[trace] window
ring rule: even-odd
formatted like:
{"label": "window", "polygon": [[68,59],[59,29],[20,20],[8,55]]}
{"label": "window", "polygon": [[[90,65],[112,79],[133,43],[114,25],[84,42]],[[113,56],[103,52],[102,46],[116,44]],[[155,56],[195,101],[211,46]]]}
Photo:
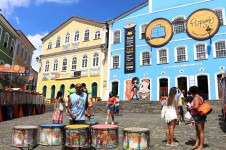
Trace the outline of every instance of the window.
{"label": "window", "polygon": [[183,17],[178,17],[180,18],[175,19],[172,24],[173,24],[173,27],[174,33],[181,33],[185,32],[185,21]]}
{"label": "window", "polygon": [[1,42],[2,30],[3,32],[2,26],[0,26],[0,40]]}
{"label": "window", "polygon": [[119,68],[119,56],[113,56],[113,66],[114,70],[115,68]]}
{"label": "window", "polygon": [[167,49],[160,49],[158,52],[158,57],[159,61],[158,59],[159,62],[157,63],[162,64],[169,62],[167,60]]}
{"label": "window", "polygon": [[25,52],[24,61],[26,61],[27,57],[27,52]]}
{"label": "window", "polygon": [[176,62],[179,62],[186,61],[186,51],[185,47],[179,47],[177,48],[176,49]]}
{"label": "window", "polygon": [[142,64],[143,66],[150,65],[150,52],[146,51],[147,52],[142,52]]}
{"label": "window", "polygon": [[21,57],[23,57],[24,49],[25,48],[22,48],[21,53]]}
{"label": "window", "polygon": [[46,61],[45,68],[44,72],[49,72],[49,61]]}
{"label": "window", "polygon": [[70,33],[67,33],[65,37],[65,44],[68,44],[70,40]]}
{"label": "window", "polygon": [[82,59],[82,68],[87,68],[87,63],[88,59],[87,55],[84,55]]}
{"label": "window", "polygon": [[58,36],[56,42],[56,48],[59,47],[60,47],[61,38],[62,37]]}
{"label": "window", "polygon": [[20,44],[18,42],[17,49],[17,56],[19,54],[20,48]]}
{"label": "window", "polygon": [[218,16],[220,21],[220,25],[224,25],[223,18],[223,14],[222,10],[215,10],[215,12]]}
{"label": "window", "polygon": [[53,70],[54,72],[58,70],[58,60],[56,58],[54,61]]}
{"label": "window", "polygon": [[120,31],[118,30],[116,31],[115,31],[113,35],[114,35],[113,40],[113,44],[117,44],[120,43]]}
{"label": "window", "polygon": [[51,40],[48,44],[48,45],[47,49],[51,49],[52,47],[52,43]]}
{"label": "window", "polygon": [[77,31],[75,32],[74,41],[77,42],[79,41],[79,31]]}
{"label": "window", "polygon": [[226,42],[224,41],[219,41],[221,42],[216,42],[215,45],[216,56],[217,58],[222,57],[226,57]]}
{"label": "window", "polygon": [[94,40],[95,39],[100,39],[100,31],[96,31],[95,34]]}
{"label": "window", "polygon": [[98,65],[99,61],[99,56],[96,52],[96,54],[94,54],[93,61],[93,67],[97,67],[99,64]]}
{"label": "window", "polygon": [[67,71],[67,59],[65,57],[63,60],[62,67],[62,71]]}
{"label": "window", "polygon": [[7,48],[9,40],[9,35],[6,31],[4,39],[4,44],[3,44],[5,48]]}
{"label": "window", "polygon": [[15,41],[16,40],[12,39],[11,44],[11,48],[10,49],[12,53],[14,50],[15,45]]}
{"label": "window", "polygon": [[195,53],[196,57],[196,60],[199,60],[206,59],[206,55],[207,55],[206,51],[206,47],[205,44],[199,44],[197,45],[196,46],[196,55]]}
{"label": "window", "polygon": [[29,53],[28,62],[29,64],[31,61],[31,55]]}
{"label": "window", "polygon": [[89,41],[89,30],[87,30],[89,29],[85,30],[84,37],[84,41]]}
{"label": "window", "polygon": [[71,67],[72,65],[71,69],[73,70],[76,70],[77,66],[77,59],[78,58],[74,57],[72,59],[72,64]]}
{"label": "window", "polygon": [[145,39],[145,32],[147,25],[148,24],[145,24],[141,26],[141,39]]}
{"label": "window", "polygon": [[0,65],[4,65],[4,61],[2,60],[0,60]]}

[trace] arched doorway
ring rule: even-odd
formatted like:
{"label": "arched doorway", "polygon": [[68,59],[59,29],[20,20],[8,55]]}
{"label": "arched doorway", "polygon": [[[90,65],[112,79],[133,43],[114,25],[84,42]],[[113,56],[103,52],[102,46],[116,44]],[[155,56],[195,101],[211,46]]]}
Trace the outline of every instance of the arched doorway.
{"label": "arched doorway", "polygon": [[118,82],[116,81],[117,82],[112,82],[112,90],[111,90],[116,97],[118,94]]}
{"label": "arched doorway", "polygon": [[159,93],[159,98],[160,100],[162,96],[168,96],[168,79],[167,78],[163,78],[159,80],[159,90],[160,88]]}
{"label": "arched doorway", "polygon": [[178,85],[177,85],[180,90],[184,90],[185,92],[185,96],[184,94],[185,98],[187,94],[187,77],[180,77],[176,79],[178,80],[177,81]]}
{"label": "arched doorway", "polygon": [[54,99],[55,95],[55,87],[56,89],[55,85],[52,85],[51,90],[51,99]]}
{"label": "arched doorway", "polygon": [[223,93],[222,83],[220,82],[222,75],[223,74],[219,74],[218,76],[217,74],[217,80],[218,94],[218,99],[222,99],[222,91]]}
{"label": "arched doorway", "polygon": [[97,97],[97,93],[98,89],[97,84],[95,81],[93,84],[92,82],[92,97]]}
{"label": "arched doorway", "polygon": [[42,92],[44,97],[46,97],[47,90],[47,86],[43,86]]}
{"label": "arched doorway", "polygon": [[197,78],[199,90],[200,96],[201,96],[205,99],[209,99],[209,95],[208,88],[209,90],[208,85],[208,77],[205,75],[200,75],[202,76],[198,76]]}
{"label": "arched doorway", "polygon": [[63,83],[60,87],[60,91],[61,91],[63,96],[66,96],[64,95],[65,91],[65,85]]}

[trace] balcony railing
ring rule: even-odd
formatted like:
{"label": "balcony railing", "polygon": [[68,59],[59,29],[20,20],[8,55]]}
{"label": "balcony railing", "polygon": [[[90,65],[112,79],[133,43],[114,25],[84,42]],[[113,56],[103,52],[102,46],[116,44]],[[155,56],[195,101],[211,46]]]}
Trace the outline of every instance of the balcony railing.
{"label": "balcony railing", "polygon": [[99,76],[100,74],[100,68],[98,67],[94,68],[91,68],[90,72],[90,76]]}

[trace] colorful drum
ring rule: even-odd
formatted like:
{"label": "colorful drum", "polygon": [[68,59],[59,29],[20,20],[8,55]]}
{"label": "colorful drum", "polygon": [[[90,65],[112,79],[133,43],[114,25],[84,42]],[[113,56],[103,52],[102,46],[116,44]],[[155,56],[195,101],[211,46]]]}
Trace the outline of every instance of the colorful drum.
{"label": "colorful drum", "polygon": [[27,148],[34,147],[37,145],[37,137],[38,127],[36,126],[22,125],[20,126],[15,126],[13,127],[12,138],[11,145],[15,147],[23,148]]}
{"label": "colorful drum", "polygon": [[124,150],[149,150],[150,142],[150,133],[149,129],[145,128],[125,128],[123,132],[123,146]]}
{"label": "colorful drum", "polygon": [[41,124],[39,125],[40,127],[40,145],[62,145],[65,143],[64,139],[65,141],[65,136],[64,127],[67,125],[63,124]]}
{"label": "colorful drum", "polygon": [[91,128],[92,136],[92,146],[96,148],[106,149],[110,149],[115,148],[118,146],[118,126],[116,125],[101,124],[97,125],[93,125]]}
{"label": "colorful drum", "polygon": [[70,125],[66,126],[66,144],[64,144],[68,147],[82,148],[89,147],[89,125],[78,124],[76,125]]}

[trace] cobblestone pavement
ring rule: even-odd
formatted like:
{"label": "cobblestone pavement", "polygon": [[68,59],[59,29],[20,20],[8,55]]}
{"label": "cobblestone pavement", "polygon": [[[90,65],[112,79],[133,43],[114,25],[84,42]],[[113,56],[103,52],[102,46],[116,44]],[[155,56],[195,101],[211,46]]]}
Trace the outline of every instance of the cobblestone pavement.
{"label": "cobblestone pavement", "polygon": [[[160,118],[160,115],[154,114],[144,114],[126,113],[128,114],[123,114],[119,116],[116,116],[115,120],[119,127],[119,144],[116,150],[122,150],[122,139],[123,129],[127,127],[141,127],[150,129],[151,150],[160,150],[164,149],[168,150],[172,149],[173,150],[190,150],[195,141],[195,131],[194,126],[184,125],[180,125],[182,126],[177,125],[175,129],[175,138],[180,143],[178,147],[165,146],[165,129],[166,125],[163,119]],[[205,128],[205,132],[206,136],[205,141],[205,150],[221,150],[226,149],[226,123],[223,121],[221,111],[221,106],[215,106],[214,111],[210,114],[208,116]],[[48,112],[45,114],[21,118],[8,121],[0,122],[0,150],[12,150],[19,149],[13,147],[10,145],[12,128],[17,125],[33,125],[38,126],[44,123],[51,123],[51,117],[52,113]],[[61,146],[43,146],[39,145],[33,149],[36,150],[58,150],[65,149]],[[101,113],[100,114],[96,113],[94,116],[94,119],[99,121],[99,123],[104,123],[105,119],[105,114]],[[64,123],[68,125],[68,120],[67,116],[64,116]]]}

